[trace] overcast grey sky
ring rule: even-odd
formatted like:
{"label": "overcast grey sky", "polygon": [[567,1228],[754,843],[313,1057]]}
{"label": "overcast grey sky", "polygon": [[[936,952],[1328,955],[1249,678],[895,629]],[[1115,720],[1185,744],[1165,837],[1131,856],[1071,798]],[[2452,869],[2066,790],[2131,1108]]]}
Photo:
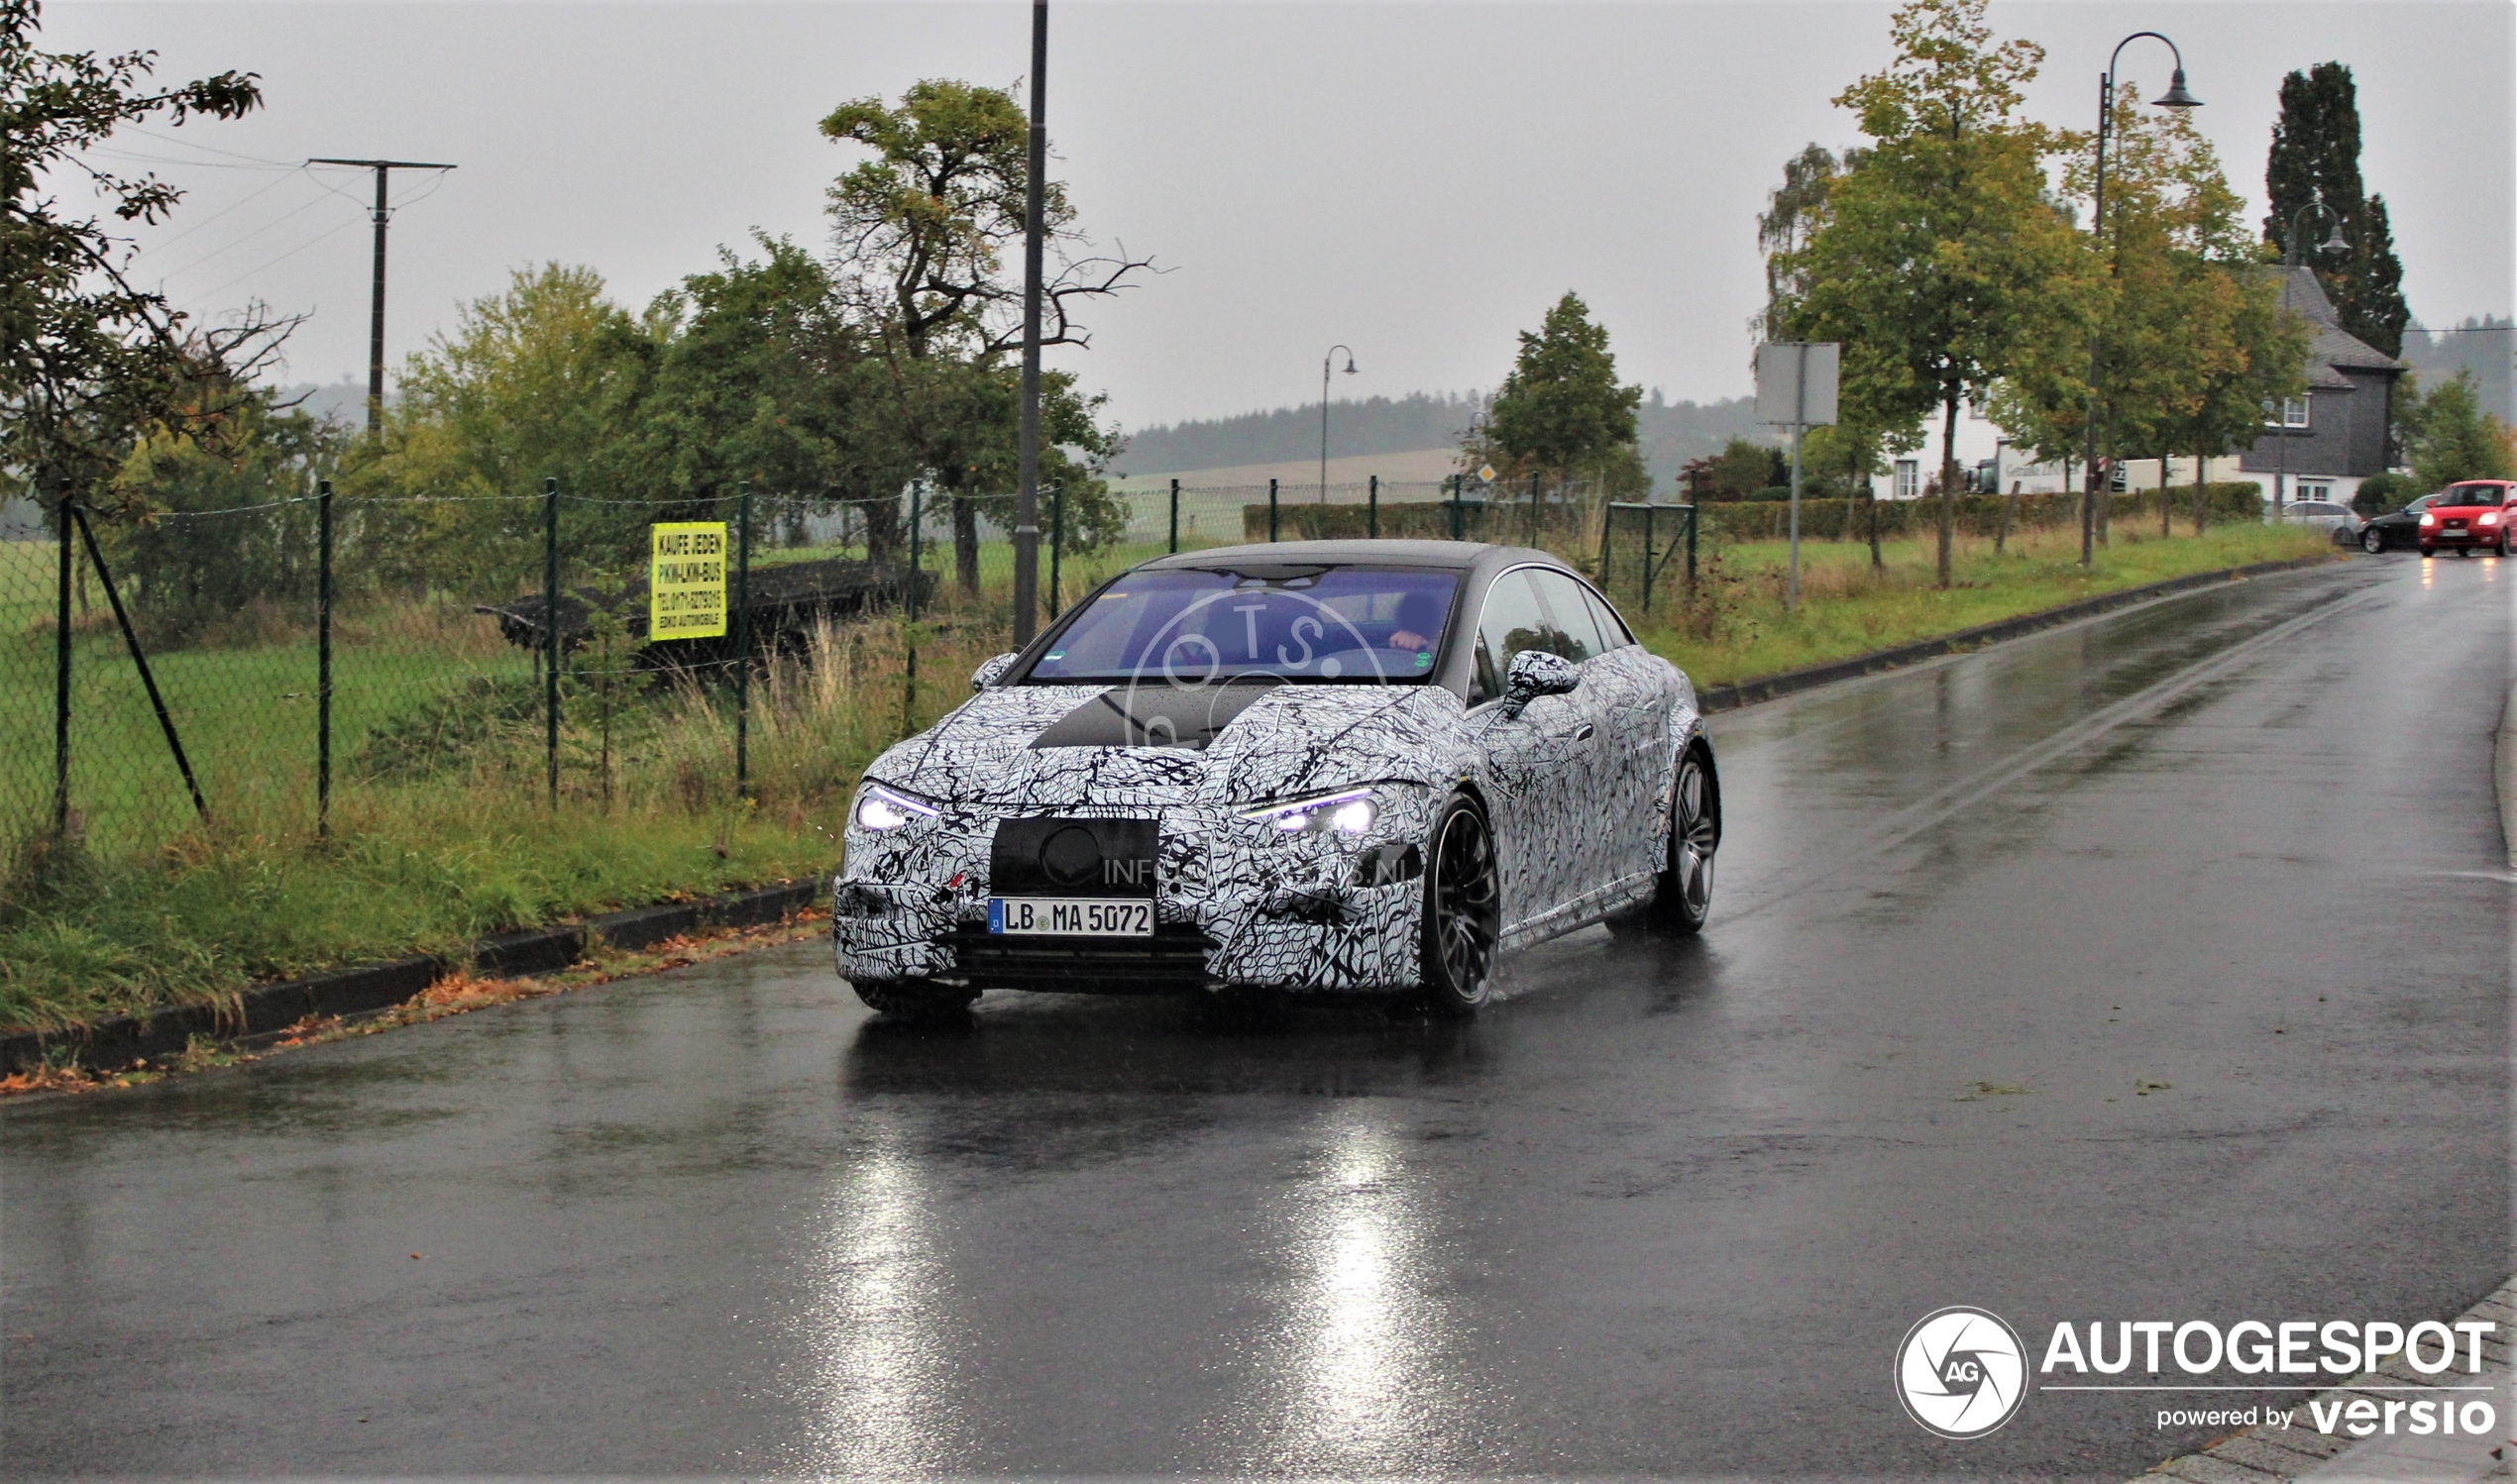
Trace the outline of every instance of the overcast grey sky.
{"label": "overcast grey sky", "polygon": [[[1887,55],[1887,4],[1613,4],[1058,3],[1051,18],[1051,141],[1087,230],[1171,269],[1089,316],[1094,348],[1066,358],[1130,427],[1315,399],[1324,350],[1348,342],[1362,367],[1339,395],[1492,386],[1549,302],[1572,287],[1604,319],[1626,377],[1695,400],[1742,393],[1761,279],[1752,222],[1786,158],[1806,142],[1853,143],[1853,121],[1826,100]],[[633,308],[758,228],[821,246],[821,189],[856,157],[815,130],[835,103],[940,75],[1010,85],[1028,64],[1027,4],[738,4],[53,3],[46,16],[53,47],[158,48],[168,79],[234,66],[263,74],[269,108],[244,121],[122,139],[192,195],[141,260],[181,304],[212,313],[256,297],[312,316],[291,347],[293,376],[364,379],[368,303],[367,176],[259,167],[320,155],[454,160],[451,176],[397,178],[387,357],[394,364],[514,268],[548,260],[593,265]],[[2257,203],[2280,75],[2331,58],[2354,68],[2365,125],[2364,176],[2389,201],[2413,313],[2433,325],[2512,306],[2513,13],[2509,3],[1996,3],[1994,23],[2048,49],[2031,109],[2047,121],[2085,127],[2109,49],[2130,31],[2173,35],[2233,183]],[[2168,77],[2164,51],[2134,43],[2123,74],[2154,94]]]}

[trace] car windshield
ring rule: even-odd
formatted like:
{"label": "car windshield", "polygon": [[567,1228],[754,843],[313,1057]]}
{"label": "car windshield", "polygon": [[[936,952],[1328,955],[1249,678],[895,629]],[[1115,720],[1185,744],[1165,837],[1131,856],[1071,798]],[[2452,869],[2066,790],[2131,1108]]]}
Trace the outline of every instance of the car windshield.
{"label": "car windshield", "polygon": [[1192,687],[1233,677],[1263,676],[1299,683],[1360,684],[1419,683],[1430,678],[1459,583],[1458,573],[1436,569],[1256,565],[1243,570],[1153,570],[1130,574],[1096,595],[1068,620],[1024,679],[1050,684],[1155,682]]}
{"label": "car windshield", "polygon": [[2440,503],[2445,506],[2466,507],[2499,506],[2504,495],[2500,485],[2466,485],[2451,487],[2441,498]]}

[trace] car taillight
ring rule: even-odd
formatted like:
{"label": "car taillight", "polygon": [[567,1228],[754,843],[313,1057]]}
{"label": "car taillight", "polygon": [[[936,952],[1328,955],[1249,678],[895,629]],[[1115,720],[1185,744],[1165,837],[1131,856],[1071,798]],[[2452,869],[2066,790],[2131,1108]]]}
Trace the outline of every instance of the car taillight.
{"label": "car taillight", "polygon": [[2435,515],[2426,511],[2419,516],[2419,524],[2424,527],[2434,526],[2437,522]]}

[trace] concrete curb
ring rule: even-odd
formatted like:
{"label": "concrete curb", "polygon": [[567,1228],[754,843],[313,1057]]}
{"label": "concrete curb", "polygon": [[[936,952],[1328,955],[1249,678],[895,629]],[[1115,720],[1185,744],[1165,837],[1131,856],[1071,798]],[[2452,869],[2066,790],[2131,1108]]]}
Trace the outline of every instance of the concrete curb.
{"label": "concrete curb", "polygon": [[2334,558],[2317,557],[2216,570],[2116,591],[1938,637],[1813,666],[1700,689],[1698,707],[1706,714],[1743,707],[1849,679],[1909,667],[1921,661],[1976,649],[2113,610],[2203,587],[2266,575],[2329,565]]}
{"label": "concrete curb", "polygon": [[[2421,1481],[2444,1484],[2505,1474],[2509,1465],[2502,1455],[2509,1421],[2502,1403],[2494,1403],[2501,1419],[2492,1435],[2445,1439],[2378,1435],[2365,1439],[2315,1431],[2309,1404],[2302,1403],[2290,1428],[2258,1427],[2201,1451],[2167,1460],[2132,1484],[2153,1484],[2162,1476],[2198,1484],[2278,1484],[2305,1479],[2334,1484],[2344,1481]],[[2478,1376],[2456,1370],[2433,1377],[2413,1371],[2399,1354],[2377,1371],[2360,1375],[2316,1397],[2313,1404],[2336,1410],[2354,1401],[2402,1402],[2409,1387],[2489,1384],[2505,1394],[2510,1362],[2509,1336],[2517,1327],[2517,1278],[2513,1278],[2460,1316],[2457,1322],[2485,1321],[2500,1326],[2482,1345],[2483,1368]]]}
{"label": "concrete curb", "polygon": [[180,1051],[195,1034],[231,1040],[277,1031],[308,1015],[351,1015],[381,1010],[405,1002],[458,968],[492,976],[530,975],[564,969],[584,958],[596,944],[634,951],[703,927],[739,927],[774,923],[821,898],[825,883],[816,878],[731,893],[697,901],[653,905],[488,938],[461,956],[416,955],[383,963],[341,969],[252,988],[227,1003],[174,1007],[152,1015],[116,1017],[75,1031],[18,1033],[0,1037],[0,1073],[40,1069],[49,1053],[73,1052],[79,1064],[93,1071],[119,1070],[138,1059]]}

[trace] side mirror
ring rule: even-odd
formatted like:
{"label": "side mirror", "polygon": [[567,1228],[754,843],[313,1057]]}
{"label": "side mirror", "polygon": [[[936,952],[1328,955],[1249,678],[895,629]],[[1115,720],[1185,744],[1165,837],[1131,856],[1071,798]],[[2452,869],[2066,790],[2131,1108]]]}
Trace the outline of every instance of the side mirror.
{"label": "side mirror", "polygon": [[997,684],[1020,656],[1015,653],[1003,653],[995,656],[981,663],[972,674],[970,684],[974,692],[983,690]]}
{"label": "side mirror", "polygon": [[1538,650],[1525,650],[1514,653],[1508,664],[1506,700],[1515,712],[1537,696],[1564,694],[1574,691],[1580,684],[1580,675],[1574,663],[1554,653]]}

